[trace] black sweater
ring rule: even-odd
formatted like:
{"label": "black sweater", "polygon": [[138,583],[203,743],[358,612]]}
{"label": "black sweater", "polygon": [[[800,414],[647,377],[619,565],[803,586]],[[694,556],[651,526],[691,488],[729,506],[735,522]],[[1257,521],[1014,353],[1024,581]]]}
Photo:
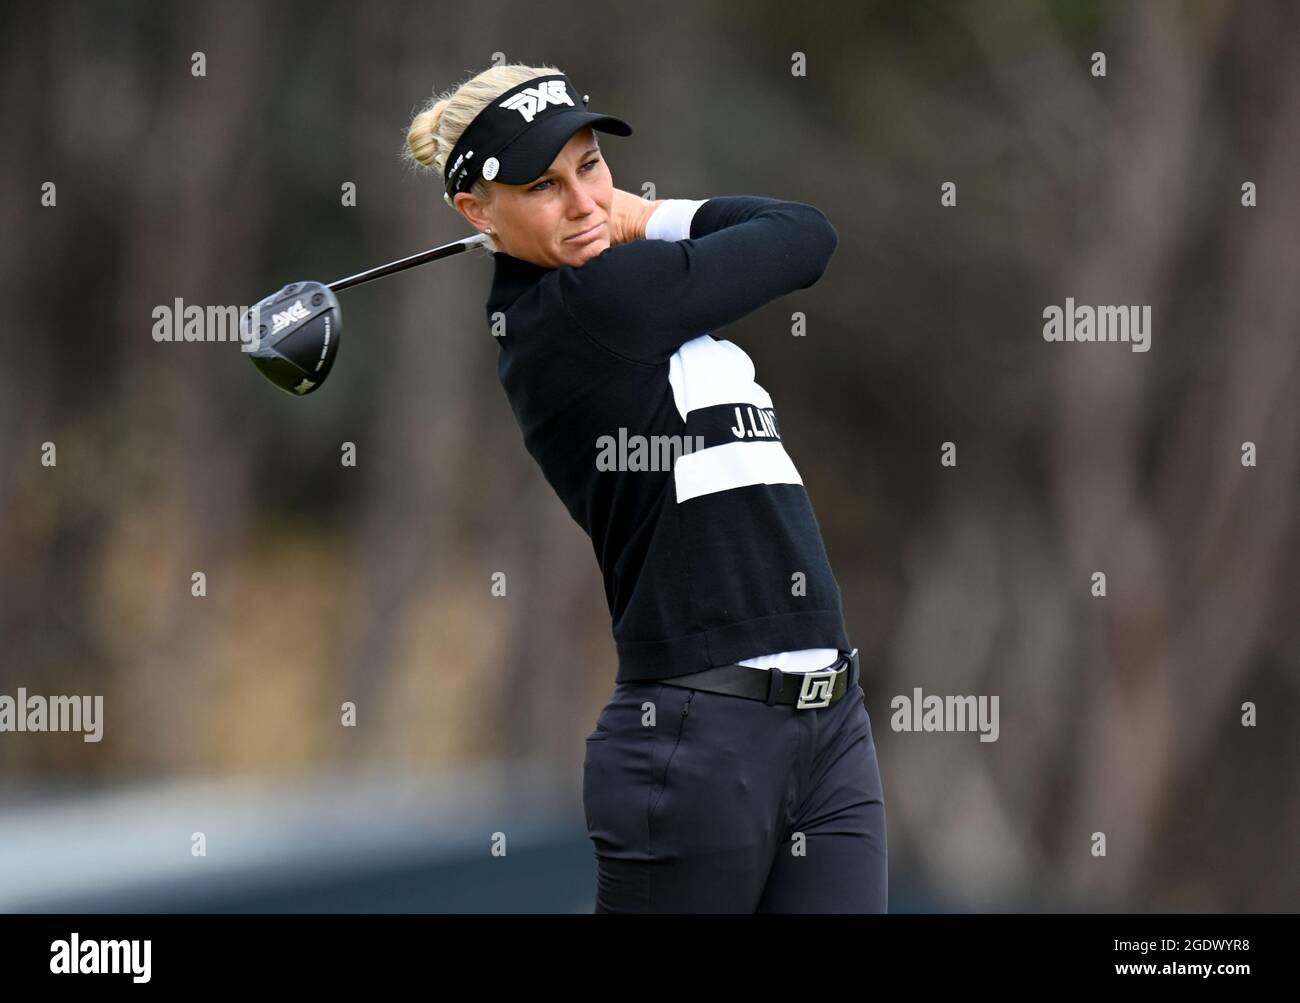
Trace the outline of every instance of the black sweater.
{"label": "black sweater", "polygon": [[759,197],[711,197],[696,209],[685,240],[647,239],[611,247],[579,267],[546,268],[497,251],[487,321],[499,332],[498,374],[530,453],[574,519],[590,537],[603,575],[619,662],[615,681],[636,681],[680,675],[772,652],[817,647],[850,650],[840,596],[805,488],[784,447],[768,393],[754,381],[753,363],[740,347],[709,334],[789,292],[812,286],[822,275],[839,239],[826,217],[811,205]]}

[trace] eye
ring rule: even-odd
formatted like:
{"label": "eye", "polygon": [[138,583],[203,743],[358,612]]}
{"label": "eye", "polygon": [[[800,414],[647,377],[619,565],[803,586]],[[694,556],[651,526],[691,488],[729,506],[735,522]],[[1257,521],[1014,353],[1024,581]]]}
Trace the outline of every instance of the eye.
{"label": "eye", "polygon": [[[547,179],[536,184],[529,189],[530,192],[536,192],[545,191],[544,185],[548,185],[554,183]],[[594,166],[600,162],[600,157],[595,157],[582,165],[582,170],[586,171],[589,168],[594,169]]]}

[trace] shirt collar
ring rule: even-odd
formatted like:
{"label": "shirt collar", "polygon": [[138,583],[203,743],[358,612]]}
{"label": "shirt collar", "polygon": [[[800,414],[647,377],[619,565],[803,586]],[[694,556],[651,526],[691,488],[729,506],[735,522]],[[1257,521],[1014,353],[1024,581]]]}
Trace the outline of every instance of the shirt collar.
{"label": "shirt collar", "polygon": [[501,251],[495,251],[492,256],[494,261],[494,275],[488,300],[489,314],[498,310],[503,310],[509,306],[527,289],[548,273],[554,270],[510,255]]}

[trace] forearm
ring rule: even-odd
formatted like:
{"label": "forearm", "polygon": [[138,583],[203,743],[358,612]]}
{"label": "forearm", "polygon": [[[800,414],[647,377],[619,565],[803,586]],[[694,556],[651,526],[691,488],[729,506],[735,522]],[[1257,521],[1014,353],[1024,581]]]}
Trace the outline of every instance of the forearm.
{"label": "forearm", "polygon": [[[561,269],[558,284],[564,306],[588,335],[626,357],[642,361],[662,360],[691,338],[733,322],[781,295],[811,286],[820,278],[837,244],[837,233],[824,215],[812,205],[754,196],[718,196],[703,200],[664,200],[658,205],[644,203],[651,210],[644,231],[651,239],[633,241],[599,256],[579,269]],[[634,217],[628,213],[629,232]]]}
{"label": "forearm", "polygon": [[670,200],[664,199],[644,200],[644,210],[639,217],[636,232],[636,239],[655,239],[650,236],[650,221],[656,214],[660,208]]}
{"label": "forearm", "polygon": [[614,189],[611,203],[610,218],[611,245],[625,244],[645,239],[647,223],[654,214],[667,200],[661,199],[649,201],[626,191]]}

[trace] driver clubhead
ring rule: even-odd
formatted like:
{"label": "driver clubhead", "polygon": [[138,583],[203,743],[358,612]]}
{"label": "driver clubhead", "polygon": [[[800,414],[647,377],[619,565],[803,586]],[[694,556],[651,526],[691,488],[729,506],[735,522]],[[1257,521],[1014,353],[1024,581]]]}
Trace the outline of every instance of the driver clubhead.
{"label": "driver clubhead", "polygon": [[303,396],[320,387],[328,376],[337,354],[341,333],[341,310],[336,297],[328,286],[314,281],[303,281],[290,284],[259,302],[246,313],[243,321],[245,344],[254,364],[263,375],[281,389],[295,396]]}

